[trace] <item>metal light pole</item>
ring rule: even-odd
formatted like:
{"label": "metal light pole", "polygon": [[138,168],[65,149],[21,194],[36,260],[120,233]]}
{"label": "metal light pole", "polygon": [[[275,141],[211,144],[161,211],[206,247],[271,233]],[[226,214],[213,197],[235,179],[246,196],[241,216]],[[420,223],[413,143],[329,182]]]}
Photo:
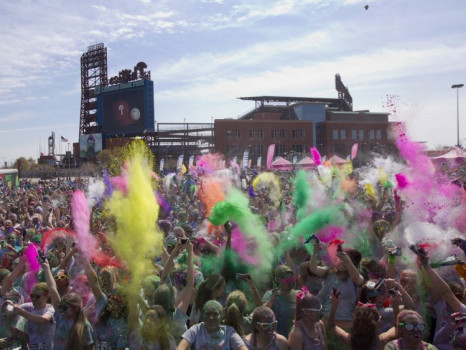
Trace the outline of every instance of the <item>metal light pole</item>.
{"label": "metal light pole", "polygon": [[455,84],[450,87],[457,90],[457,148],[458,147],[460,147],[459,134],[459,92],[458,90],[464,86],[464,84]]}

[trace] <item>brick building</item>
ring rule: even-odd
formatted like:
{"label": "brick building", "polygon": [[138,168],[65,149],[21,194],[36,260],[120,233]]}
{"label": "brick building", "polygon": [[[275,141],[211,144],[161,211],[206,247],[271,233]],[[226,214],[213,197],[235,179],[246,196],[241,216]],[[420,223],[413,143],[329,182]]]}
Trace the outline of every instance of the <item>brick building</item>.
{"label": "brick building", "polygon": [[309,149],[312,145],[317,148],[321,154],[329,157],[335,154],[341,157],[345,157],[350,154],[352,145],[358,141],[360,154],[366,154],[372,151],[382,154],[390,153],[395,149],[390,141],[390,132],[391,124],[388,118],[388,113],[375,113],[367,111],[353,111],[351,95],[341,82],[339,75],[336,75],[336,86],[339,94],[339,98],[313,98],[266,96],[239,98],[243,100],[255,101],[256,107],[245,115],[237,119],[216,119],[214,123],[215,143],[216,151],[223,154],[230,159],[235,156],[241,157],[245,150],[249,149],[249,157],[254,163],[260,155],[265,159],[268,145],[275,143],[276,147],[275,156],[284,156],[290,160],[294,154],[301,158],[309,154]]}

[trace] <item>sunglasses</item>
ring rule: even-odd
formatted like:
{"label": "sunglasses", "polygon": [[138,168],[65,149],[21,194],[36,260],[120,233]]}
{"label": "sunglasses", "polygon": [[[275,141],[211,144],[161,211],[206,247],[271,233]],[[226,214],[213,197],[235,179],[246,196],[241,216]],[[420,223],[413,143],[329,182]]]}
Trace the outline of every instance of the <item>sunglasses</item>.
{"label": "sunglasses", "polygon": [[30,298],[33,299],[39,299],[44,295],[42,294],[32,294],[34,293],[30,294]]}
{"label": "sunglasses", "polygon": [[409,331],[412,331],[416,329],[420,331],[423,331],[425,328],[425,324],[417,323],[399,323],[399,326],[404,326],[405,329]]}
{"label": "sunglasses", "polygon": [[279,322],[275,320],[275,321],[268,323],[256,322],[257,325],[260,326],[261,329],[265,331],[268,330],[274,330],[276,327],[278,323]]}
{"label": "sunglasses", "polygon": [[54,276],[54,279],[57,280],[64,280],[68,279],[68,276],[66,275],[58,275]]}

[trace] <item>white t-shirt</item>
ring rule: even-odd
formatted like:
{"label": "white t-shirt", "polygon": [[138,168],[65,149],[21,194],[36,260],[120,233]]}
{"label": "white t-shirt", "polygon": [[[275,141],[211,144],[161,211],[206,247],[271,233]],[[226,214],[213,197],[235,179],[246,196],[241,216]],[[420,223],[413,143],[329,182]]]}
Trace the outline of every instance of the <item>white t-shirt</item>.
{"label": "white t-shirt", "polygon": [[[53,340],[54,336],[55,326],[54,317],[51,321],[43,324],[36,323],[26,320],[26,332],[29,336],[29,340],[28,344],[30,350],[42,350],[53,349]],[[53,305],[47,304],[41,309],[35,310],[32,303],[26,303],[19,306],[24,310],[37,315],[43,316],[48,315],[53,316],[55,311]]]}
{"label": "white t-shirt", "polygon": [[236,332],[232,326],[220,325],[220,329],[214,334],[209,334],[206,329],[203,321],[201,323],[194,325],[185,332],[182,337],[191,345],[191,349],[198,350],[236,350],[245,344],[243,340]]}

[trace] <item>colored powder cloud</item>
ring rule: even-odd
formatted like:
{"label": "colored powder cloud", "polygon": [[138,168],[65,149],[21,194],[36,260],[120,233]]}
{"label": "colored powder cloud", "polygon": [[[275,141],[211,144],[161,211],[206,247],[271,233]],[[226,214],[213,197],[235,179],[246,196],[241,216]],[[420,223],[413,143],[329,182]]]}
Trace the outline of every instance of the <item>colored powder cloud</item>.
{"label": "colored powder cloud", "polygon": [[[128,177],[128,192],[126,197],[121,191],[115,191],[106,204],[110,214],[116,218],[116,231],[111,243],[120,259],[126,261],[131,272],[131,278],[127,286],[129,297],[137,297],[140,290],[140,283],[148,271],[154,267],[147,256],[151,251],[158,255],[162,254],[163,234],[155,228],[159,207],[153,190],[151,179],[151,170],[143,158],[141,153],[136,152],[127,169]],[[130,303],[131,308],[137,306]]]}

